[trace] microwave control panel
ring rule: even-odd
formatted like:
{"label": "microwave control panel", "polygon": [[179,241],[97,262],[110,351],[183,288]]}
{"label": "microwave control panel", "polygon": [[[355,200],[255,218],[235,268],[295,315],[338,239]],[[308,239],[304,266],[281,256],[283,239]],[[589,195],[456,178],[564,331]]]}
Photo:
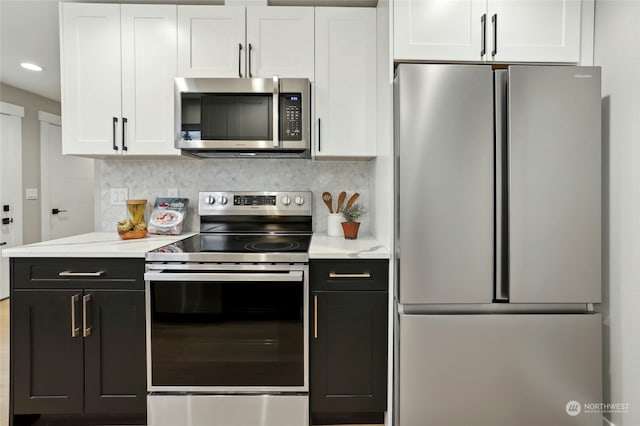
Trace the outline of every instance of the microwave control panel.
{"label": "microwave control panel", "polygon": [[302,96],[298,93],[288,93],[281,95],[280,99],[281,109],[280,113],[282,126],[281,131],[281,140],[302,140]]}

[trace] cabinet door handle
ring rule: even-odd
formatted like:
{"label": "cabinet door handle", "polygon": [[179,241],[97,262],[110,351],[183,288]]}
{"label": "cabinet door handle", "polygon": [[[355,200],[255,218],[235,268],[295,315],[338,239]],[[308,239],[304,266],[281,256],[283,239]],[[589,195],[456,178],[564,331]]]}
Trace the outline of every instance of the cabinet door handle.
{"label": "cabinet door handle", "polygon": [[238,73],[240,78],[244,77],[243,76],[241,70],[241,61],[242,49],[242,45],[243,44],[239,43],[239,47],[238,64]]}
{"label": "cabinet door handle", "polygon": [[318,296],[314,294],[314,339],[318,339]]}
{"label": "cabinet door handle", "polygon": [[481,51],[480,53],[481,59],[486,53],[486,13],[481,16]]}
{"label": "cabinet door handle", "polygon": [[83,337],[88,337],[91,333],[91,328],[88,324],[88,305],[91,300],[91,296],[92,295],[88,294],[83,296]]}
{"label": "cabinet door handle", "polygon": [[118,121],[118,119],[117,117],[113,117],[113,125],[112,123],[113,129],[113,149],[114,151],[118,151],[118,147],[116,143],[116,129]]}
{"label": "cabinet door handle", "polygon": [[493,35],[493,44],[492,57],[495,57],[497,53],[497,14],[492,15]]}
{"label": "cabinet door handle", "polygon": [[126,145],[126,141],[125,137],[126,133],[126,125],[128,121],[127,118],[123,117],[122,134],[122,149],[123,151],[127,151],[128,149]]}
{"label": "cabinet door handle", "polygon": [[80,295],[78,294],[74,294],[71,298],[71,337],[74,338],[80,335],[80,328],[76,326],[76,306],[79,301],[80,297]]}
{"label": "cabinet door handle", "polygon": [[248,74],[249,78],[252,78],[251,61],[252,45],[250,42],[248,45]]}
{"label": "cabinet door handle", "polygon": [[329,273],[329,278],[371,278],[371,274],[367,272],[361,273],[336,273],[333,272]]}
{"label": "cabinet door handle", "polygon": [[102,276],[105,272],[106,271],[102,270],[94,272],[74,272],[67,270],[68,271],[63,271],[58,273],[59,278],[60,277],[98,277]]}
{"label": "cabinet door handle", "polygon": [[321,120],[322,119],[318,118],[318,152],[322,151],[321,150]]}

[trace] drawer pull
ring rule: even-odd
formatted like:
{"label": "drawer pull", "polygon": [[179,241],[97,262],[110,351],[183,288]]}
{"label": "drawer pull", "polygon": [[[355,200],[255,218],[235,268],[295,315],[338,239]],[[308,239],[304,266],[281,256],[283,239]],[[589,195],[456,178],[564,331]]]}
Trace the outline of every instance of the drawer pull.
{"label": "drawer pull", "polygon": [[74,294],[76,295],[71,296],[71,337],[74,338],[80,335],[80,328],[76,326],[76,304],[79,302],[80,296],[79,294]]}
{"label": "drawer pull", "polygon": [[367,272],[361,273],[336,273],[333,272],[329,273],[329,278],[371,278],[371,274]]}
{"label": "drawer pull", "polygon": [[83,337],[88,337],[91,333],[91,328],[88,324],[88,305],[91,300],[91,294],[88,294],[83,296]]}
{"label": "drawer pull", "polygon": [[59,278],[60,277],[98,277],[102,276],[105,272],[106,271],[102,270],[95,272],[74,272],[67,270],[68,271],[63,271],[58,273]]}

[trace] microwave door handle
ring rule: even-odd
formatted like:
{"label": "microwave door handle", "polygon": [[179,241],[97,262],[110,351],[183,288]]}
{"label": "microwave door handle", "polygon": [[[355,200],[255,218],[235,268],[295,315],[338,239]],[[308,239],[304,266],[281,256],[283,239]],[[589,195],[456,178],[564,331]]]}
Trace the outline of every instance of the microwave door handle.
{"label": "microwave door handle", "polygon": [[279,78],[276,74],[273,77],[273,134],[273,146],[277,148],[280,147],[279,127],[280,121],[280,114],[279,101],[280,95]]}

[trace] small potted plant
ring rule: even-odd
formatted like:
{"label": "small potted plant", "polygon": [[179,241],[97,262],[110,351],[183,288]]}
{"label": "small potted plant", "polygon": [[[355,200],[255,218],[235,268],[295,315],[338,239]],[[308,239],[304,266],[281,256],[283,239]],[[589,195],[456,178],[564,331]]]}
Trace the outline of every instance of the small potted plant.
{"label": "small potted plant", "polygon": [[345,221],[346,222],[341,222],[345,239],[356,239],[358,234],[358,230],[361,223],[357,221],[361,216],[365,214],[365,210],[360,204],[356,203],[341,212]]}

